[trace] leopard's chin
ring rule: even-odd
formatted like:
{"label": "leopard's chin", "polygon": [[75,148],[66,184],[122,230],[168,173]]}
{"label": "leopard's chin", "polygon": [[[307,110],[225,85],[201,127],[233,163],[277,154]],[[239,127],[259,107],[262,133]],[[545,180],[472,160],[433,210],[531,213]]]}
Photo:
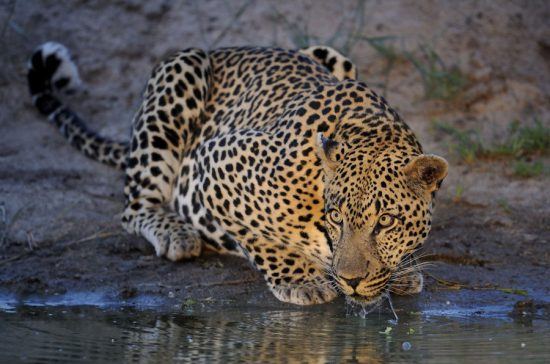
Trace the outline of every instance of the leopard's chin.
{"label": "leopard's chin", "polygon": [[350,304],[355,306],[359,306],[366,309],[377,306],[384,297],[384,295],[380,294],[376,296],[370,297],[360,295],[356,293],[352,294],[354,295],[346,295],[346,301]]}

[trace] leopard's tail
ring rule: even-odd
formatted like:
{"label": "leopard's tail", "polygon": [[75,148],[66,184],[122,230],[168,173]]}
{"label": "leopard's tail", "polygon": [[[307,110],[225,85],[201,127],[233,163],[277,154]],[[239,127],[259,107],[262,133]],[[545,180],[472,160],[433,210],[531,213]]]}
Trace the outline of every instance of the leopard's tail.
{"label": "leopard's tail", "polygon": [[70,143],[74,147],[90,158],[114,167],[124,170],[129,152],[129,143],[112,141],[102,137],[88,128],[82,119],[59,99],[58,95],[65,93],[69,94],[77,90],[81,83],[76,65],[71,59],[69,51],[62,45],[51,41],[40,46],[33,54],[29,62],[28,73],[28,83],[33,102],[41,114],[47,116],[48,120],[56,126],[62,134]]}

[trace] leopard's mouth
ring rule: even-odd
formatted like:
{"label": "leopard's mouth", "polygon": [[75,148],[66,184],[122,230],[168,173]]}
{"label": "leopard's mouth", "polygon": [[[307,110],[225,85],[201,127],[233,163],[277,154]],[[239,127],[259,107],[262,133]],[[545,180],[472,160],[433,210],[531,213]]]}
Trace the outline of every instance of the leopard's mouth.
{"label": "leopard's mouth", "polygon": [[377,303],[387,292],[391,282],[391,275],[379,278],[373,282],[368,282],[364,279],[357,285],[353,286],[346,284],[345,280],[339,278],[338,276],[334,277],[339,287],[340,291],[353,301],[359,304],[364,304],[368,305]]}

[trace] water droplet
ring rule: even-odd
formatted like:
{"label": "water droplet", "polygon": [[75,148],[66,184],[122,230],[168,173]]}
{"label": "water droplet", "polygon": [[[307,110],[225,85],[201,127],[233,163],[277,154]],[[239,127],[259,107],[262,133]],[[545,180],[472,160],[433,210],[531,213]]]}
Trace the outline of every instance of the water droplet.
{"label": "water droplet", "polygon": [[402,349],[405,351],[407,351],[411,349],[412,348],[412,344],[410,342],[406,341],[402,343]]}

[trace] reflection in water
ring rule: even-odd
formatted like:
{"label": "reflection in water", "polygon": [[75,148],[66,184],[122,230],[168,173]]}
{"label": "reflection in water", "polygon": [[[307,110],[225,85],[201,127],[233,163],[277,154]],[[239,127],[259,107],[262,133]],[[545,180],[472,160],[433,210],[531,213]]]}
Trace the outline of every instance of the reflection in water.
{"label": "reflection in water", "polygon": [[417,316],[401,317],[399,324],[387,329],[389,316],[372,315],[365,319],[346,315],[329,305],[312,309],[267,311],[258,309],[234,310],[227,307],[198,312],[188,312],[163,315],[156,313],[124,309],[105,311],[92,308],[20,308],[8,313],[0,313],[0,362],[61,360],[65,361],[154,362],[185,361],[300,362],[308,363],[343,362],[376,363],[389,361],[406,362],[453,362],[457,361],[514,362],[531,358],[540,360],[549,359],[550,327],[548,321],[536,320],[527,326],[502,318],[428,318]]}

